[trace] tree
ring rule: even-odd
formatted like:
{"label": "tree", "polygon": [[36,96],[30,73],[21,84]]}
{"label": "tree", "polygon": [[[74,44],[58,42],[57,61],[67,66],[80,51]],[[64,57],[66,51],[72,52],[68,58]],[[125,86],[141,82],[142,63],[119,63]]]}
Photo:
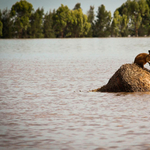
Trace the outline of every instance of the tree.
{"label": "tree", "polygon": [[55,13],[55,12],[54,10],[52,14],[51,10],[50,12],[45,14],[44,21],[44,28],[43,26],[44,36],[46,38],[54,38],[55,36],[55,32],[53,28],[53,24],[54,20],[53,22],[53,16]]}
{"label": "tree", "polygon": [[114,13],[113,22],[112,20],[111,28],[111,32],[112,36],[127,36],[127,32],[126,34],[127,30],[127,26],[129,21],[126,15],[123,14],[123,16],[120,15],[118,10],[117,9]]}
{"label": "tree", "polygon": [[111,26],[111,28],[112,32],[111,30],[112,34],[111,32],[112,36],[120,36],[120,32],[121,20],[121,16],[119,15],[119,11],[118,10],[114,12],[114,16]]}
{"label": "tree", "polygon": [[97,18],[95,22],[95,24],[94,28],[95,28],[94,32],[94,36],[99,37],[106,37],[110,35],[110,28],[111,18],[111,14],[110,10],[109,12],[105,10],[105,6],[104,5],[100,5],[102,6],[98,7]]}
{"label": "tree", "polygon": [[81,3],[77,3],[74,7],[73,10],[76,10],[81,9]]}
{"label": "tree", "polygon": [[128,36],[128,26],[129,20],[127,16],[125,15],[123,15],[121,19],[121,36],[124,36],[122,37],[127,36]]}
{"label": "tree", "polygon": [[131,23],[135,33],[135,36],[138,36],[138,31],[143,19],[142,19],[143,17],[148,15],[149,13],[149,8],[147,3],[146,0],[137,0],[139,1],[134,0],[130,2],[130,11],[129,9],[130,15]]}
{"label": "tree", "polygon": [[71,26],[70,24],[69,29],[71,33],[70,32],[71,36],[72,37],[80,37],[82,35],[83,31],[83,25],[82,27],[83,21],[83,14],[81,9],[76,9],[72,11],[71,12],[71,18],[72,16],[71,21]]}
{"label": "tree", "polygon": [[134,0],[135,1],[131,1],[130,4],[130,8],[131,18],[130,16],[132,23],[133,27],[135,30],[135,36],[138,36],[138,29],[142,20],[141,14],[139,12],[139,6],[138,2]]}
{"label": "tree", "polygon": [[42,7],[41,9],[39,8],[33,13],[32,14],[30,18],[30,23],[29,34],[31,38],[42,38],[43,36],[43,20],[44,10]]}
{"label": "tree", "polygon": [[21,37],[26,37],[28,27],[30,26],[29,19],[33,10],[33,8],[32,4],[28,2],[25,0],[20,0],[20,2],[16,2],[12,7],[11,9],[11,13],[15,29],[16,35],[16,37],[23,38]]}
{"label": "tree", "polygon": [[150,9],[150,0],[146,0],[147,3]]}
{"label": "tree", "polygon": [[150,0],[146,0],[146,3],[142,4],[143,1],[141,1],[141,4],[142,6],[146,4],[147,2],[148,7],[149,8],[146,8],[147,6],[143,8],[145,8],[147,9],[147,13],[143,15],[142,13],[142,20],[138,31],[139,35],[139,36],[150,35]]}
{"label": "tree", "polygon": [[88,35],[89,32],[91,28],[91,23],[88,22],[88,18],[84,13],[83,16],[83,36],[82,34],[83,37]]}
{"label": "tree", "polygon": [[70,22],[71,16],[71,12],[68,7],[69,6],[64,6],[62,3],[61,5],[57,10],[54,16],[53,15],[54,24],[54,28],[58,37],[62,37],[62,39],[65,35],[66,29],[67,31],[68,23]]}
{"label": "tree", "polygon": [[90,28],[87,36],[90,37],[94,36],[93,35],[94,27],[94,20],[95,16],[94,11],[94,6],[90,6],[90,8],[88,12],[87,13],[88,21],[91,25],[91,28]]}
{"label": "tree", "polygon": [[126,15],[128,20],[129,20],[128,26],[131,33],[132,34],[136,36],[138,36],[139,32],[139,29],[143,30],[144,29],[146,31],[145,29],[148,28],[144,25],[148,23],[147,22],[146,20],[150,20],[148,19],[149,13],[149,8],[148,4],[149,0],[146,1],[146,0],[127,0],[127,2],[123,4],[120,8],[116,9],[120,12],[119,13],[121,16]]}
{"label": "tree", "polygon": [[89,22],[92,24],[94,20],[95,17],[94,12],[94,6],[90,6],[90,8],[88,12],[87,11],[88,21]]}
{"label": "tree", "polygon": [[1,18],[0,16],[1,19],[0,20],[1,22],[2,32],[1,36],[4,38],[12,38],[13,36],[13,23],[11,19],[10,12],[8,9],[4,9],[1,13]]}
{"label": "tree", "polygon": [[90,28],[90,24],[86,15],[84,15],[81,8],[73,10],[70,10],[67,6],[61,5],[56,11],[52,18],[53,18],[53,27],[55,30],[56,37],[81,37],[86,35]]}
{"label": "tree", "polygon": [[71,18],[69,23],[68,24],[69,26],[68,27],[69,31],[68,36],[70,35],[72,37],[81,37],[87,35],[89,30],[91,26],[89,22],[88,23],[88,19],[87,16],[83,14],[82,9],[75,9],[77,10],[72,10],[71,13]]}
{"label": "tree", "polygon": [[2,35],[3,23],[0,21],[0,38]]}
{"label": "tree", "polygon": [[0,38],[2,35],[3,23],[1,22],[2,16],[1,9],[0,12]]}

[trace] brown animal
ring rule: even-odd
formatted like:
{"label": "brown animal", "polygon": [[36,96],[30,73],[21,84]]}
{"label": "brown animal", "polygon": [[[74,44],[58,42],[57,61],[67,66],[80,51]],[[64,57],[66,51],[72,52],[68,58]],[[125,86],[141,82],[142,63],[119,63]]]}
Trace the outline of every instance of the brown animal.
{"label": "brown animal", "polygon": [[[138,65],[143,68],[146,63],[148,62],[150,64],[149,60],[150,62],[150,54],[144,53],[142,53],[138,54],[135,58],[134,63]],[[150,51],[148,52],[150,53]]]}

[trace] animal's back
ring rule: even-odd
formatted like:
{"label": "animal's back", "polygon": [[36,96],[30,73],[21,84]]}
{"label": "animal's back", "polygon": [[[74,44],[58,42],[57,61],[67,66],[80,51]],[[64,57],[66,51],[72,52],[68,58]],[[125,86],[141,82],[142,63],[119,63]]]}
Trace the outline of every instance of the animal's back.
{"label": "animal's back", "polygon": [[146,64],[146,58],[148,54],[146,53],[140,53],[142,54],[138,54],[135,58],[134,63],[135,63],[141,66],[141,67],[145,66],[143,65]]}

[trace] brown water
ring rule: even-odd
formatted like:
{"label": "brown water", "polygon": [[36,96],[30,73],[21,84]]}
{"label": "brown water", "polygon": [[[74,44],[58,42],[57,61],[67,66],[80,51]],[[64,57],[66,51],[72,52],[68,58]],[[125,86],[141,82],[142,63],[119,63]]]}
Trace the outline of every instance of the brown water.
{"label": "brown water", "polygon": [[[146,52],[149,48],[150,38],[106,38],[102,39],[50,39],[28,40],[0,40],[0,150],[26,150],[28,149],[37,150],[99,150],[103,149],[110,150],[150,150],[150,93],[93,93],[88,91],[92,89],[98,88],[107,83],[109,79],[122,64],[128,63],[132,63],[136,55],[141,52]],[[150,66],[146,65],[147,69]]]}

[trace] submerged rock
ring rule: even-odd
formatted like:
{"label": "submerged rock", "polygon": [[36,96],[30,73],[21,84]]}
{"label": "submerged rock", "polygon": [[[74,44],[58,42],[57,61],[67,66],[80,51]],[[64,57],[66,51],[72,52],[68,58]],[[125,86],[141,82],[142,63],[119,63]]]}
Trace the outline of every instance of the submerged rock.
{"label": "submerged rock", "polygon": [[149,70],[144,68],[144,69],[135,64],[124,64],[126,65],[122,65],[110,79],[107,84],[100,88],[95,90],[91,90],[94,92],[146,92],[150,91],[150,72]]}

